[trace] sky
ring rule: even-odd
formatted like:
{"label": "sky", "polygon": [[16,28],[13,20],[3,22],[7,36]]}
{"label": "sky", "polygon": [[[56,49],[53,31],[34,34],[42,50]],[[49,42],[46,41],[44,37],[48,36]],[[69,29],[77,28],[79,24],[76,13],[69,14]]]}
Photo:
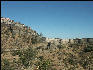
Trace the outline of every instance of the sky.
{"label": "sky", "polygon": [[25,25],[30,27],[34,30],[38,32],[39,34],[42,33],[44,37],[55,38],[63,38],[61,39],[66,38],[66,39],[69,38],[93,38],[93,1],[1,1],[1,16],[3,17],[10,18],[10,19],[15,21],[16,22],[20,22]]}

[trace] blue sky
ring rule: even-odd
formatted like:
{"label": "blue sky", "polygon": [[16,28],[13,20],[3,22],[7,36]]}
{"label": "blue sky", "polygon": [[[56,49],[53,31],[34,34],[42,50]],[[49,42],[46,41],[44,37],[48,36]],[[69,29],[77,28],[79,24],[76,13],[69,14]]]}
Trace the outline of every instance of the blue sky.
{"label": "blue sky", "polygon": [[22,24],[26,24],[25,25],[30,27],[35,30],[39,33],[43,32],[43,36],[51,38],[57,37],[55,38],[78,38],[76,37],[81,38],[93,38],[93,1],[2,1],[1,4],[1,16],[4,17],[8,17],[13,20],[17,22],[21,22]]}

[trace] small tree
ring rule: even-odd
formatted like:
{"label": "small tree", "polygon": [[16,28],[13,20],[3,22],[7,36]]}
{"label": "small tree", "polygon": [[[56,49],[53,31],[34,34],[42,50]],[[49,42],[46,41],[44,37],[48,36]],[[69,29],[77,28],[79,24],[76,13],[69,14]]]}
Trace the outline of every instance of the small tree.
{"label": "small tree", "polygon": [[41,36],[43,36],[42,31],[39,36],[43,37]]}

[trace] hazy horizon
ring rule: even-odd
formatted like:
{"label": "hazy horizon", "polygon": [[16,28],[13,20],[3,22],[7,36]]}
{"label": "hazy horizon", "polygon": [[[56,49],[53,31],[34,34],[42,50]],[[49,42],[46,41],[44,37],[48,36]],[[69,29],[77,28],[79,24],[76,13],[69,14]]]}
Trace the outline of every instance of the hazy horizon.
{"label": "hazy horizon", "polygon": [[62,38],[60,39],[69,38],[93,38],[93,1],[1,1],[1,16],[3,17],[7,17],[17,22],[21,22],[21,23],[26,25],[27,26],[31,27],[32,29],[37,31],[39,33],[43,32],[42,33],[44,37],[53,38]]}

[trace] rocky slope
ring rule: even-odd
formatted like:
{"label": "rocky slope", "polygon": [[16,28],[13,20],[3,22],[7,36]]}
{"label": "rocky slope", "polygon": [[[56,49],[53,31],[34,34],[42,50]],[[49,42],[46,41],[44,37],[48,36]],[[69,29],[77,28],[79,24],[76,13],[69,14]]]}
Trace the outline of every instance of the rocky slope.
{"label": "rocky slope", "polygon": [[20,23],[14,22],[12,22],[8,24],[8,21],[6,21],[1,23],[1,69],[4,70],[93,70],[93,45],[92,43],[78,44],[78,43],[73,44],[67,43],[69,44],[65,44],[59,43],[61,44],[51,43],[49,45],[49,43],[45,41],[45,37],[43,37],[37,33],[37,32],[26,26]]}

